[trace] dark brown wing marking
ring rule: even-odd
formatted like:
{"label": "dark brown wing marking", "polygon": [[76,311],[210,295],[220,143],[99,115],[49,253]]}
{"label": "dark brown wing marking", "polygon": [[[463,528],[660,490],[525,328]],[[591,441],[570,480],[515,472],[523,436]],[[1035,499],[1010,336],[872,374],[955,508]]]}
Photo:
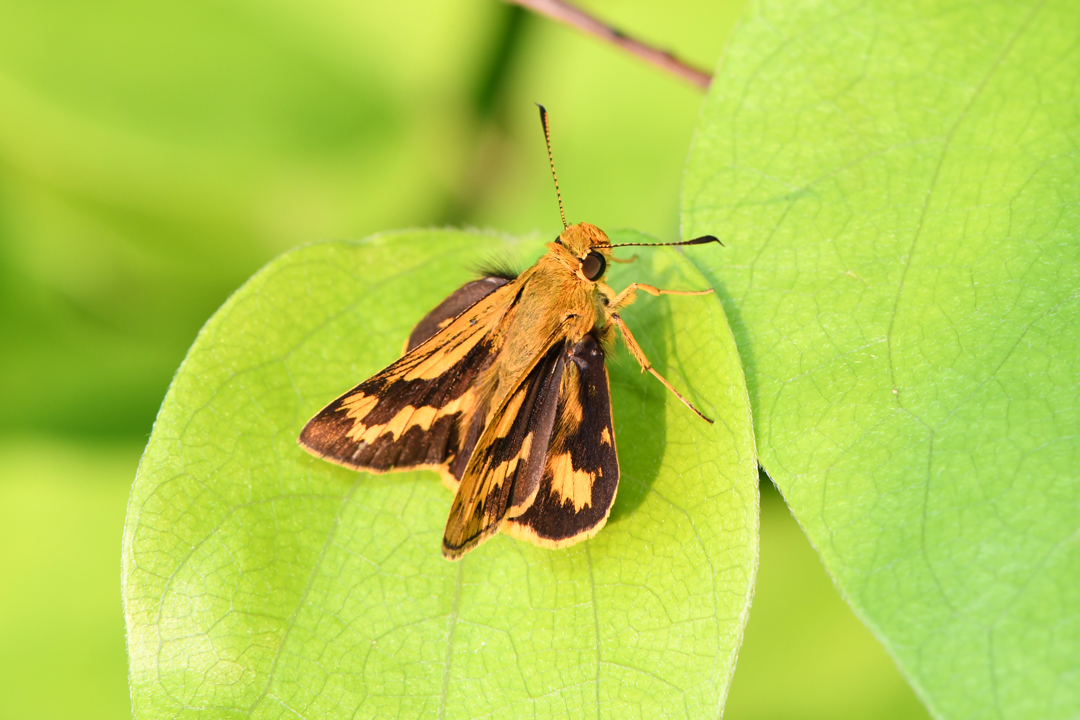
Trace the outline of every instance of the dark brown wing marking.
{"label": "dark brown wing marking", "polygon": [[562,376],[555,429],[548,448],[545,470],[534,500],[523,513],[503,524],[503,531],[513,537],[551,548],[565,547],[595,535],[605,524],[617,491],[619,472],[611,410],[609,384],[601,344],[590,333],[572,348]]}
{"label": "dark brown wing marking", "polygon": [[563,343],[556,343],[543,357],[509,396],[484,430],[469,461],[449,514],[443,541],[443,555],[449,559],[457,559],[498,531],[505,519],[524,512],[537,492],[555,420],[559,387],[568,356]]}
{"label": "dark brown wing marking", "polygon": [[465,442],[468,433],[460,421],[462,417],[484,416],[482,398],[478,397],[475,382],[497,353],[490,333],[499,325],[515,294],[506,285],[477,287],[474,281],[447,299],[460,301],[480,296],[470,307],[452,318],[434,318],[437,308],[420,323],[433,319],[443,326],[400,359],[328,405],[306,425],[299,438],[300,444],[317,456],[353,469],[379,472],[414,467],[428,467],[441,471],[447,484],[457,483],[447,467],[461,454],[466,458],[472,452]]}

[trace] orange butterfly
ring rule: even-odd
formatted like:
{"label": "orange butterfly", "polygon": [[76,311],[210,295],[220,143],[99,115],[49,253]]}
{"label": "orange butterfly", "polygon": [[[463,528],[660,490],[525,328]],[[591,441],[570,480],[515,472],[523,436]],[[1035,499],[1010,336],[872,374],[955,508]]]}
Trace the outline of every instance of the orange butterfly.
{"label": "orange butterfly", "polygon": [[[304,427],[298,442],[312,454],[352,469],[379,472],[425,468],[436,470],[455,493],[443,539],[443,556],[454,561],[499,531],[544,547],[560,548],[591,537],[604,526],[616,494],[619,471],[605,358],[619,329],[632,356],[699,416],[712,423],[655,371],[618,313],[642,291],[655,295],[704,295],[713,291],[670,291],[635,282],[617,294],[603,281],[613,248],[646,243],[611,244],[604,232],[589,223],[567,225],[556,178],[555,182],[564,229],[534,266],[517,276],[492,275],[465,284],[422,319],[409,336],[403,357],[329,404]],[[546,111],[539,107],[552,170],[555,178]],[[656,245],[692,245],[720,241],[711,235],[684,242]]]}

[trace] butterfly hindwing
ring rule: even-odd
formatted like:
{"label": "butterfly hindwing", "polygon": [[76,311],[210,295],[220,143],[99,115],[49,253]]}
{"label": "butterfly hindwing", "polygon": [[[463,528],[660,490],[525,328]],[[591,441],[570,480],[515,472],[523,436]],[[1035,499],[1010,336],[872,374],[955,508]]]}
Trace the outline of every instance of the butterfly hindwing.
{"label": "butterfly hindwing", "polygon": [[492,332],[514,297],[503,278],[485,278],[463,286],[416,325],[404,357],[332,402],[310,421],[300,435],[299,442],[316,455],[349,468],[379,472],[414,467],[427,467],[439,470],[448,484],[456,484],[462,468],[454,476],[449,466],[460,457],[467,459],[473,449],[467,445],[469,428],[462,423],[462,418],[486,415],[476,388],[477,377],[489,366],[500,349],[494,346]]}
{"label": "butterfly hindwing", "polygon": [[558,342],[551,347],[495,412],[476,445],[452,504],[444,535],[443,554],[449,559],[456,559],[499,530],[504,520],[524,511],[532,501],[539,486],[556,417],[558,393],[568,357],[563,343]]}
{"label": "butterfly hindwing", "polygon": [[526,510],[503,525],[503,531],[512,536],[545,547],[564,547],[594,536],[605,524],[617,491],[619,471],[611,409],[609,385],[602,344],[590,333],[571,348],[561,380],[555,426],[548,447],[544,472],[534,499]]}

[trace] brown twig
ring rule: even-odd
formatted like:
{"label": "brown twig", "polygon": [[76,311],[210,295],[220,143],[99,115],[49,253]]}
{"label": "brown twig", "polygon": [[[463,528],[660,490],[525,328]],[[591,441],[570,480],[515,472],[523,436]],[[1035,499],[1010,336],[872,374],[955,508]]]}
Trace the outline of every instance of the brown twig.
{"label": "brown twig", "polygon": [[612,43],[666,71],[674,74],[702,88],[708,88],[712,78],[710,74],[680,61],[668,52],[659,50],[629,37],[563,0],[505,0],[506,2],[519,5],[584,31]]}

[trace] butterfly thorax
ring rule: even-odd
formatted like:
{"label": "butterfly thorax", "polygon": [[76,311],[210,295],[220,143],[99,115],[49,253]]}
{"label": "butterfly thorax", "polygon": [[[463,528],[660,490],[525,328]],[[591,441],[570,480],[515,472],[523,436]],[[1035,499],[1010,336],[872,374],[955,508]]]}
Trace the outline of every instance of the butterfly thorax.
{"label": "butterfly thorax", "polygon": [[571,226],[556,241],[547,245],[548,252],[534,265],[507,285],[507,299],[515,298],[500,321],[493,340],[496,347],[508,349],[496,354],[496,360],[486,374],[484,386],[491,400],[489,408],[494,411],[531,368],[552,346],[566,343],[575,344],[593,329],[602,331],[607,323],[606,300],[597,283],[601,278],[590,280],[582,273],[582,259],[592,252],[601,252],[608,257],[611,250],[593,250],[594,245],[605,245],[609,242],[603,232],[594,226],[583,223]]}

